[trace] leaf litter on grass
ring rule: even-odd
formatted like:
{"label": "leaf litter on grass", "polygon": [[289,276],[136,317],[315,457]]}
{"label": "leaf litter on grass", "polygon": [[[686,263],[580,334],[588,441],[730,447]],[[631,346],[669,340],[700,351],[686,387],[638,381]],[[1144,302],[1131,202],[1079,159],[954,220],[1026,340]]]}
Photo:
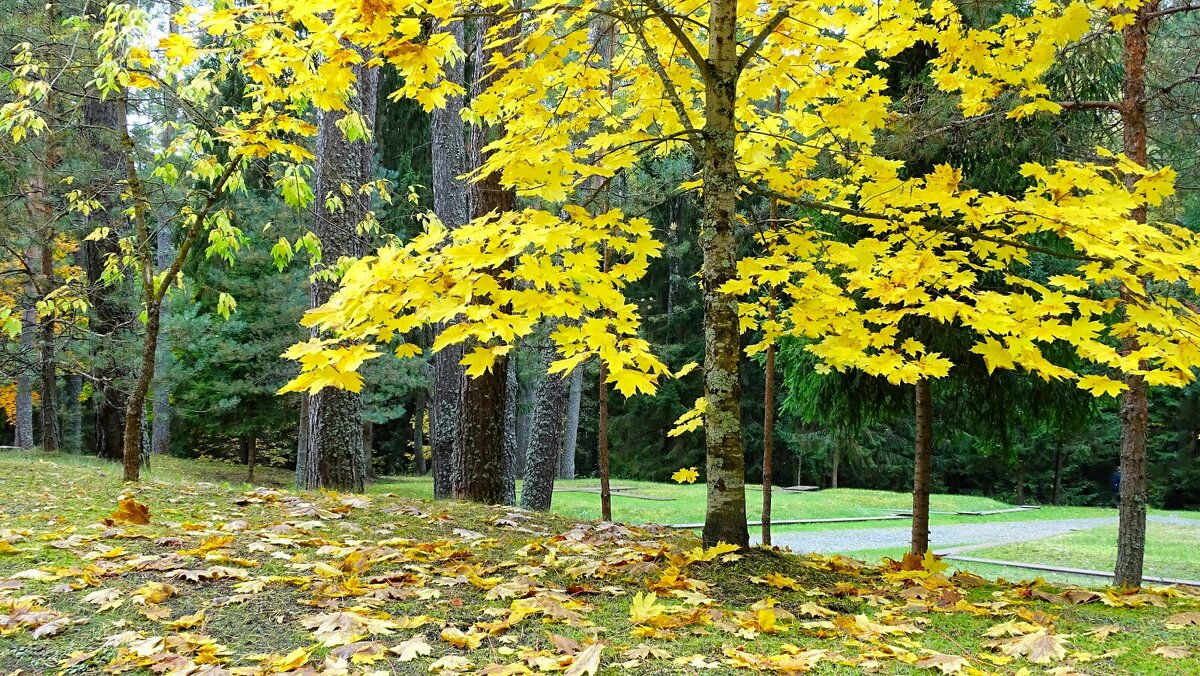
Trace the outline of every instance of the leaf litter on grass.
{"label": "leaf litter on grass", "polygon": [[357,496],[150,482],[116,497],[106,477],[83,477],[76,468],[14,467],[0,483],[13,499],[0,514],[0,563],[0,669],[6,673],[152,673],[173,675],[538,674],[782,673],[859,671],[961,674],[1017,673],[1141,673],[1149,663],[1172,673],[1198,671],[1200,595],[1193,590],[1151,587],[1137,591],[1053,587],[1042,582],[997,583],[949,570],[936,556],[908,557],[874,566],[842,556],[798,556],[776,550],[700,547],[692,536],[662,529],[586,523],[511,508],[414,501],[389,495]]}

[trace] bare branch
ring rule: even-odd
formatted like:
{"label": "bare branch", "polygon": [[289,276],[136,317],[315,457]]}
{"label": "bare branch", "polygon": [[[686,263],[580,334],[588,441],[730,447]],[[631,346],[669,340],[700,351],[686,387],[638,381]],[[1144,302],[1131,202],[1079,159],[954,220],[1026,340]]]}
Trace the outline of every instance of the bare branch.
{"label": "bare branch", "polygon": [[775,13],[755,36],[739,58],[736,71],[740,74],[755,56],[772,33],[790,15],[790,7],[786,5]]}

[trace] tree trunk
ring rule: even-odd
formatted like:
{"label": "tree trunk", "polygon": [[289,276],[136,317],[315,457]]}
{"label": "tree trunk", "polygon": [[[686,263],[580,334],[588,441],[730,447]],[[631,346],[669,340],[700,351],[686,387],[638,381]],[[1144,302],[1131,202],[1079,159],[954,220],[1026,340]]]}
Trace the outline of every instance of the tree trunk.
{"label": "tree trunk", "polygon": [[[154,454],[167,454],[170,449],[170,436],[173,413],[171,402],[171,385],[169,378],[174,361],[169,342],[169,335],[165,333],[159,339],[153,380],[152,421],[150,452]],[[171,227],[158,227],[156,234],[156,263],[160,272],[169,269],[176,256]],[[179,10],[179,0],[167,0],[168,20],[168,33],[177,33],[179,28],[173,17]],[[175,110],[173,97],[168,95],[163,97],[164,119],[175,122]],[[171,125],[164,125],[160,141],[165,148],[171,141]],[[165,325],[170,312],[170,305],[164,301],[160,308],[160,325]]]}
{"label": "tree trunk", "polygon": [[[775,407],[775,372],[776,348],[773,343],[767,347],[765,362],[765,382],[764,407],[762,488],[763,494],[761,528],[761,538],[763,545],[772,545],[771,530],[772,508],[774,437]],[[774,306],[772,306],[772,319],[775,313]]]}
{"label": "tree trunk", "polygon": [[82,453],[82,409],[80,398],[82,391],[82,377],[78,374],[67,374],[66,379],[64,414],[65,419],[64,432],[64,448],[68,453],[75,454]]}
{"label": "tree trunk", "polygon": [[524,474],[524,466],[519,474],[516,469],[519,455],[523,462],[524,452],[518,453],[516,439],[516,396],[518,387],[517,368],[515,361],[510,359],[507,364],[506,373],[504,440],[504,458],[505,486],[506,494],[503,504],[510,505],[517,505],[516,490],[516,477]]}
{"label": "tree trunk", "polygon": [[[465,101],[461,95],[448,96],[446,105],[432,112],[431,119],[433,209],[436,216],[447,228],[453,229],[463,225],[471,218],[467,187],[459,177],[467,172],[465,129],[460,113]],[[433,383],[429,414],[434,492],[435,498],[446,499],[453,494],[452,474],[461,419],[460,403],[465,375],[460,362],[464,353],[461,345],[451,345],[434,354]],[[465,83],[464,61],[444,65],[444,78],[461,86]],[[464,43],[463,23],[454,22],[449,32],[461,47]]]}
{"label": "tree trunk", "polygon": [[254,483],[254,473],[256,464],[257,448],[257,434],[253,431],[248,438],[247,483]]}
{"label": "tree trunk", "polygon": [[1025,504],[1025,495],[1026,473],[1027,469],[1025,459],[1018,454],[1017,460],[1016,485],[1016,504],[1021,505]]}
{"label": "tree trunk", "polygon": [[373,481],[376,475],[374,471],[373,462],[374,424],[368,420],[363,420],[362,425],[362,441],[364,450],[365,464],[368,481]]}
{"label": "tree trunk", "polygon": [[927,377],[916,382],[915,411],[916,424],[912,521],[912,535],[911,550],[914,554],[922,555],[929,549],[929,498],[931,490],[931,476],[933,445],[933,414],[930,382]]}
{"label": "tree trunk", "polygon": [[583,366],[578,366],[572,372],[570,376],[564,435],[563,451],[560,457],[558,474],[558,478],[562,479],[571,480],[575,478],[576,470],[576,453],[581,409],[583,374]]}
{"label": "tree trunk", "polygon": [[[568,383],[562,376],[548,373],[541,380],[536,394],[533,427],[525,465],[524,480],[520,506],[530,510],[548,511],[551,507],[554,483],[563,449]],[[547,366],[554,360],[553,347],[547,347],[542,362]]]}
{"label": "tree trunk", "polygon": [[[1147,496],[1147,457],[1146,438],[1149,421],[1147,384],[1141,375],[1131,374],[1124,379],[1127,389],[1121,398],[1120,415],[1122,433],[1120,459],[1119,524],[1114,584],[1124,587],[1139,587],[1142,581],[1145,543]],[[1145,94],[1146,65],[1149,40],[1149,14],[1157,8],[1159,2],[1147,2],[1136,10],[1134,22],[1123,30],[1124,76],[1122,87],[1121,118],[1123,130],[1123,151],[1130,160],[1144,166],[1148,163],[1147,140],[1148,135]],[[1122,351],[1126,354],[1136,351],[1139,346],[1137,339],[1130,337],[1123,342]],[[1129,216],[1139,224],[1147,221],[1147,210],[1143,207],[1134,210]],[[1133,302],[1131,295],[1123,288],[1123,300],[1127,303]],[[1131,186],[1136,177],[1130,176],[1126,180]]]}
{"label": "tree trunk", "polygon": [[126,226],[119,199],[121,189],[119,178],[124,175],[119,144],[118,111],[114,96],[102,100],[93,90],[84,101],[84,126],[91,152],[98,160],[98,185],[93,187],[104,208],[88,215],[89,228],[108,227],[109,234],[101,239],[81,241],[81,258],[87,281],[87,295],[92,314],[89,329],[100,340],[94,351],[92,382],[94,392],[92,398],[95,417],[95,455],[112,461],[122,460],[126,399],[121,380],[127,368],[118,362],[118,333],[134,324],[134,319],[121,302],[119,288],[103,279],[108,258],[120,255],[119,239]]}
{"label": "tree trunk", "polygon": [[38,332],[37,310],[31,304],[35,302],[32,296],[28,300],[30,306],[23,309],[21,316],[20,344],[22,357],[22,363],[16,379],[15,412],[15,445],[20,448],[31,449],[34,445],[33,380],[31,376],[36,348],[35,337]]}
{"label": "tree trunk", "polygon": [[[506,439],[506,423],[508,419],[508,354],[496,358],[490,369],[478,377],[464,379],[462,387],[457,455],[453,473],[453,494],[456,499],[492,504],[503,504],[514,495],[512,445]],[[492,173],[469,185],[471,216],[476,219],[511,211],[515,206],[515,191],[501,186],[499,174]],[[489,45],[489,29],[499,19],[489,17],[478,20],[473,61],[476,73],[488,73],[488,77],[477,77],[472,86],[474,91],[481,91],[499,74],[488,65],[494,49],[497,54],[511,53],[511,42],[495,47]],[[470,153],[470,167],[480,167],[485,157],[484,147],[491,139],[493,130],[481,124],[473,129]],[[498,278],[503,276],[503,270],[494,270]]]}
{"label": "tree trunk", "polygon": [[[41,360],[41,447],[43,451],[53,452],[59,450],[61,443],[59,420],[56,349],[54,323],[54,318],[51,313],[40,324]],[[41,271],[43,294],[48,294],[54,288],[53,253],[53,228],[49,227],[49,237],[41,249]]]}
{"label": "tree trunk", "polygon": [[[611,498],[610,471],[608,440],[608,426],[609,418],[607,372],[607,365],[602,359],[599,364],[598,385],[598,423],[597,446],[598,470],[600,483],[601,519],[607,522],[612,521]],[[603,263],[603,268],[606,273],[610,266],[611,251],[605,244]]]}
{"label": "tree trunk", "polygon": [[414,473],[418,476],[424,476],[427,471],[424,452],[424,426],[426,403],[426,397],[423,391],[418,393],[413,414],[413,429],[412,436],[414,460],[413,465]]}
{"label": "tree trunk", "polygon": [[525,462],[529,452],[532,437],[535,431],[535,417],[539,392],[542,378],[538,377],[524,379],[518,382],[516,390],[515,415],[515,443],[517,454],[517,463],[514,469],[518,475],[523,475],[525,471]]}
{"label": "tree trunk", "polygon": [[1061,440],[1056,446],[1055,465],[1053,484],[1052,499],[1051,501],[1053,505],[1058,506],[1061,500],[1062,474],[1065,458]]}
{"label": "tree trunk", "polygon": [[[373,148],[369,139],[350,141],[337,124],[347,115],[341,111],[319,111],[318,117],[317,160],[313,231],[322,242],[323,266],[334,266],[341,257],[359,257],[367,252],[368,244],[358,228],[370,210],[370,197],[359,193],[359,188],[371,180]],[[362,394],[334,388],[326,388],[309,396],[304,445],[298,458],[297,486],[302,489],[324,488],[362,492],[365,488],[368,472],[363,435],[363,403]],[[355,66],[356,90],[347,107],[363,115],[370,129],[375,117],[377,89],[377,69]],[[310,289],[310,306],[316,308],[327,302],[336,289],[336,284],[323,276],[314,276]],[[338,195],[342,203],[340,211],[327,208],[326,197]],[[343,184],[353,191],[352,195],[342,194]],[[319,337],[314,328],[313,337]]]}
{"label": "tree trunk", "polygon": [[842,444],[844,440],[843,436],[839,434],[835,437],[832,451],[830,477],[830,489],[838,489],[839,477],[840,462],[842,454]]}
{"label": "tree trunk", "polygon": [[721,287],[737,276],[736,201],[740,187],[735,148],[736,137],[735,114],[738,72],[737,59],[737,0],[713,0],[710,6],[708,76],[706,83],[703,172],[703,220],[699,242],[703,251],[702,291],[704,303],[705,395],[708,403],[704,418],[707,459],[707,508],[702,540],[707,547],[722,542],[745,547],[749,542],[746,512],[740,378],[741,346],[736,297],[722,292]]}

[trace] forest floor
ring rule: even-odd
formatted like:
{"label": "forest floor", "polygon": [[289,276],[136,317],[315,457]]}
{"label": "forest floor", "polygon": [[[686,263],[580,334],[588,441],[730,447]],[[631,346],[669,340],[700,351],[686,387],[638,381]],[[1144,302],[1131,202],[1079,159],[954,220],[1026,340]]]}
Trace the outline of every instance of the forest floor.
{"label": "forest floor", "polygon": [[797,556],[776,550],[701,549],[688,531],[592,523],[559,515],[533,515],[516,509],[416,500],[377,490],[366,497],[246,487],[213,463],[163,459],[152,478],[136,486],[121,486],[118,468],[60,456],[0,453],[0,673],[331,674],[631,674],[720,674],[743,670],[817,673],[1200,674],[1200,591],[1150,586],[1138,593],[1041,583],[1000,584],[948,569],[933,557],[872,567],[841,556]]}

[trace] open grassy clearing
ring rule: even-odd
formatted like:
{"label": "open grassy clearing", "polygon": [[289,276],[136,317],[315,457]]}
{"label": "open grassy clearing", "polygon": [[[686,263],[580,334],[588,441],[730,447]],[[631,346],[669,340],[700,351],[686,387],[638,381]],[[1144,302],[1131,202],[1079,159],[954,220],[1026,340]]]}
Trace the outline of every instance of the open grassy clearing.
{"label": "open grassy clearing", "polygon": [[[1052,562],[1057,566],[1106,570],[1111,567],[1116,545],[1117,527],[1113,525],[1080,531],[1034,541],[1008,544],[970,551],[967,555],[982,558],[1028,562]],[[1200,580],[1200,526],[1184,526],[1150,522],[1147,527],[1145,570],[1146,575]]]}
{"label": "open grassy clearing", "polygon": [[1197,673],[1200,666],[1200,596],[1189,592],[1118,594],[1031,585],[995,585],[971,576],[947,577],[933,566],[909,570],[870,568],[845,558],[803,558],[759,549],[740,555],[699,551],[691,534],[598,526],[555,515],[534,516],[510,509],[411,500],[378,493],[365,497],[292,493],[227,484],[211,463],[165,462],[156,478],[129,491],[150,509],[150,525],[103,524],[121,491],[112,474],[79,462],[33,461],[22,455],[0,455],[0,488],[7,497],[0,519],[0,662],[3,673],[67,673],[270,674],[429,673],[522,674],[574,669],[583,674],[595,663],[601,674],[732,673],[744,669],[825,673],[930,673],[931,669],[981,673],[1039,672],[1104,674]]}

